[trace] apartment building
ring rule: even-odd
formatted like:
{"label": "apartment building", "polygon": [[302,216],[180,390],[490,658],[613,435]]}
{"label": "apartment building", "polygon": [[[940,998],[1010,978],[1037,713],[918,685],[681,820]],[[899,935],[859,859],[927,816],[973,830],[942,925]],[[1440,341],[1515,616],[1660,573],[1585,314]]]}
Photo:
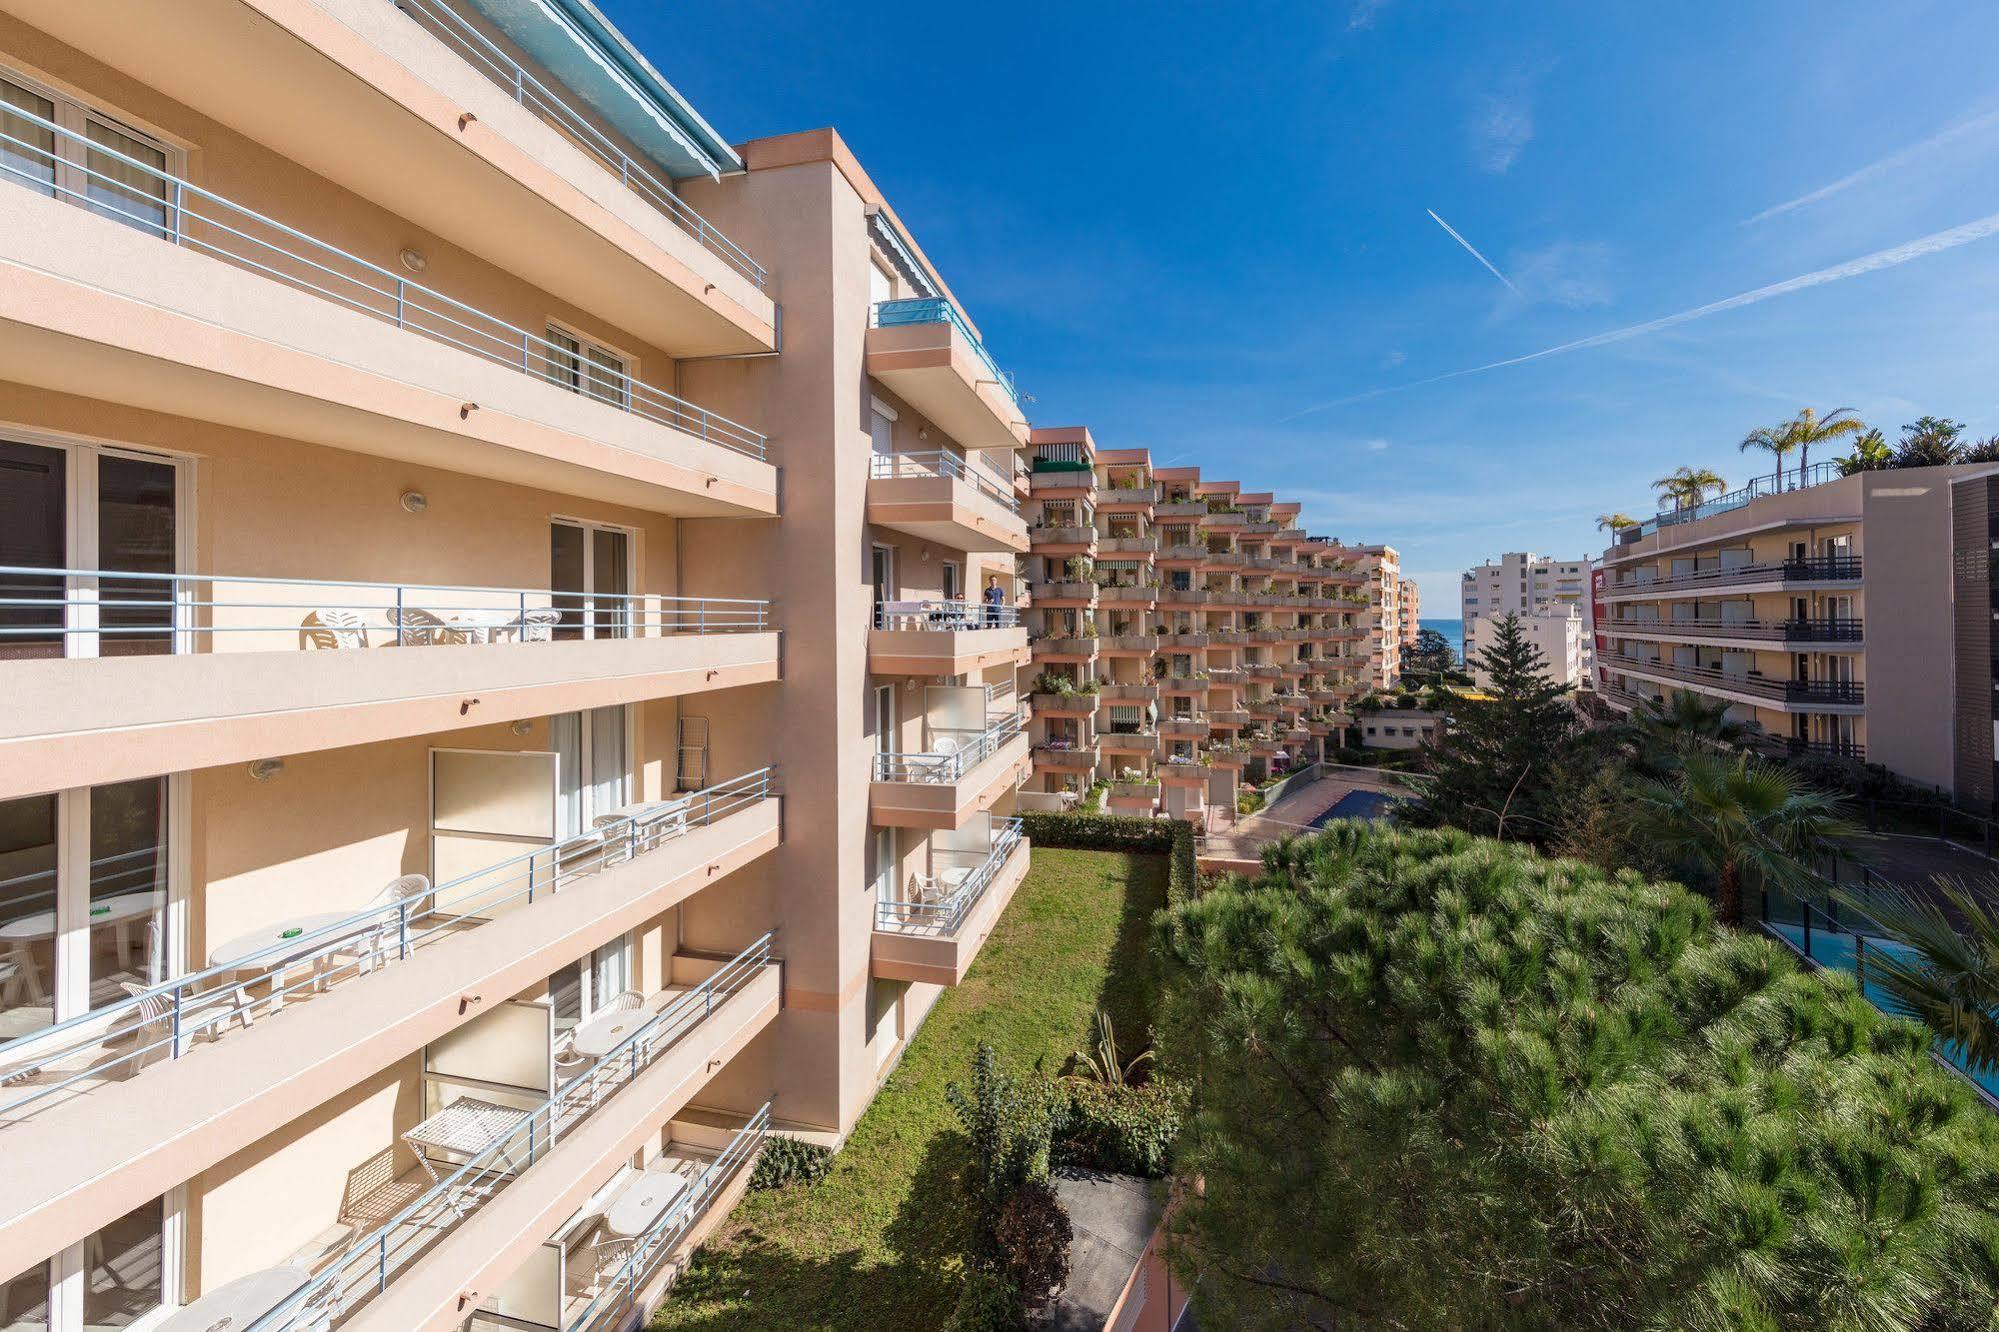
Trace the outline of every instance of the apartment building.
{"label": "apartment building", "polygon": [[[1587,622],[1592,561],[1588,558],[1566,561],[1527,552],[1510,552],[1464,572],[1461,579],[1461,619],[1463,624],[1465,657],[1469,661],[1490,644],[1479,636],[1478,620],[1495,621],[1510,613],[1525,617],[1540,612],[1563,613],[1568,606],[1580,607]],[[1587,654],[1589,627],[1584,623],[1585,650]]]}
{"label": "apartment building", "polygon": [[1399,555],[1392,546],[1373,545],[1355,547],[1355,565],[1361,574],[1368,608],[1361,618],[1368,649],[1367,675],[1370,687],[1380,689],[1392,688],[1400,678],[1404,625]]}
{"label": "apartment building", "polygon": [[1036,428],[1030,436],[1027,573],[1032,660],[1023,689],[1031,701],[1032,778],[1018,797],[1023,807],[1062,808],[1101,781],[1106,809],[1136,815],[1165,814],[1203,822],[1232,816],[1239,780],[1318,759],[1352,722],[1347,707],[1368,685],[1371,662],[1369,583],[1361,552],[1306,534],[1298,522],[1300,505],[1183,467],[1156,467],[1145,449],[1099,449],[1088,430]]}
{"label": "apartment building", "polygon": [[1414,648],[1421,628],[1420,611],[1420,589],[1415,579],[1404,577],[1399,580],[1400,624],[1400,635],[1401,647],[1405,653]]}
{"label": "apartment building", "polygon": [[[1524,615],[1508,612],[1463,622],[1468,643],[1476,635],[1479,641],[1489,646],[1494,640],[1494,625],[1508,614],[1516,614],[1523,639],[1541,653],[1544,672],[1553,683],[1573,687],[1589,687],[1591,683],[1586,652],[1587,635],[1581,606],[1567,605],[1562,607],[1537,610]],[[1475,682],[1481,688],[1491,686],[1490,674],[1473,658],[1468,666]]]}
{"label": "apartment building", "polygon": [[961,978],[1027,864],[1012,807],[1031,765],[1014,675],[1029,653],[1013,592],[1030,427],[974,323],[853,155],[831,130],[730,145],[583,0],[224,0],[202,7],[9,0],[0,9],[0,667],[10,700],[0,732],[0,1323],[47,1328],[624,1328],[642,1316],[738,1194],[765,1133],[841,1141],[938,995]]}
{"label": "apartment building", "polygon": [[1683,689],[1728,704],[1730,715],[1761,727],[1769,749],[1860,758],[1983,807],[1992,801],[1993,602],[1989,574],[1995,468],[1978,464],[1841,475],[1820,463],[1779,491],[1768,480],[1700,506],[1667,513],[1623,532],[1604,554],[1596,591],[1598,606],[1596,673],[1603,698],[1618,710]]}

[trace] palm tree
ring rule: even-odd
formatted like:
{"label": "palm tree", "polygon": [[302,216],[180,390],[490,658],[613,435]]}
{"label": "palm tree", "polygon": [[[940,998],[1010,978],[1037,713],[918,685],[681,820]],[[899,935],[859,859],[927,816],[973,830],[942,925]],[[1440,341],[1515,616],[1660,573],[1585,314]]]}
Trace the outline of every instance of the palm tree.
{"label": "palm tree", "polygon": [[1807,892],[1821,881],[1810,866],[1835,851],[1837,840],[1857,833],[1836,796],[1805,786],[1787,770],[1740,754],[1732,757],[1693,751],[1683,755],[1677,779],[1669,783],[1649,779],[1635,784],[1633,793],[1652,823],[1660,848],[1698,864],[1714,878],[1718,918],[1730,925],[1741,923],[1744,890],[1774,887]]}
{"label": "palm tree", "polygon": [[1796,417],[1775,427],[1761,427],[1747,435],[1738,447],[1742,450],[1761,449],[1772,453],[1777,461],[1777,489],[1782,489],[1783,457],[1795,449],[1801,456],[1799,480],[1801,488],[1806,482],[1810,448],[1815,444],[1825,444],[1847,435],[1860,435],[1867,429],[1850,408],[1837,409],[1821,418],[1809,407],[1801,410]]}
{"label": "palm tree", "polygon": [[1759,726],[1729,718],[1727,703],[1711,701],[1692,691],[1676,689],[1671,695],[1650,698],[1631,714],[1632,720],[1646,733],[1674,750],[1740,748],[1762,732]]}
{"label": "palm tree", "polygon": [[[1989,902],[1961,885],[1939,877],[1932,886],[1945,903],[1900,892],[1857,899],[1843,892],[1839,895],[1868,913],[1908,951],[1872,947],[1865,954],[1866,979],[1885,994],[1888,1008],[1925,1024],[1940,1038],[1958,1046],[1968,1070],[1977,1075],[1999,1070],[1999,914]],[[1954,922],[1944,904],[1960,918]]]}
{"label": "palm tree", "polygon": [[1855,438],[1853,453],[1835,460],[1843,476],[1849,476],[1865,471],[1884,470],[1890,467],[1895,451],[1886,441],[1882,431],[1873,427]]}
{"label": "palm tree", "polygon": [[1597,515],[1596,526],[1599,531],[1609,530],[1613,536],[1627,528],[1638,525],[1636,520],[1620,512]]}
{"label": "palm tree", "polygon": [[1698,469],[1682,466],[1666,476],[1656,480],[1651,484],[1663,498],[1671,500],[1676,510],[1697,506],[1709,489],[1719,492],[1726,491],[1726,482],[1716,473],[1709,469]]}

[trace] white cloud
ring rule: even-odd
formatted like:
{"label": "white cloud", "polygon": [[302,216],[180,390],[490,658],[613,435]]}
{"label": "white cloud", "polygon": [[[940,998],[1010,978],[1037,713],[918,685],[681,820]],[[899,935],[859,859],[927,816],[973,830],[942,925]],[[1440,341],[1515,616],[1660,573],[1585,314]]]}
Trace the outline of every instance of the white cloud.
{"label": "white cloud", "polygon": [[1511,263],[1516,290],[1529,302],[1552,304],[1574,309],[1604,306],[1612,301],[1610,248],[1599,243],[1557,241],[1542,248],[1515,255]]}
{"label": "white cloud", "polygon": [[1773,298],[1894,267],[1999,234],[1999,212],[1974,221],[1828,267],[1679,312],[1506,359],[1401,384],[1377,388],[1304,408],[1278,420],[1278,425],[1325,410],[1416,388],[1622,341],[1673,328],[1719,313],[1756,304]]}
{"label": "white cloud", "polygon": [[1372,29],[1375,25],[1381,12],[1386,8],[1391,0],[1355,0],[1351,9],[1347,26],[1349,31],[1360,31]]}
{"label": "white cloud", "polygon": [[1405,363],[1407,359],[1407,353],[1399,349],[1391,349],[1381,358],[1380,369],[1394,369]]}
{"label": "white cloud", "polygon": [[1364,447],[1369,451],[1374,452],[1386,451],[1389,447],[1389,443],[1386,439],[1375,438],[1365,441]]}
{"label": "white cloud", "polygon": [[1955,123],[1913,144],[1881,158],[1815,190],[1773,206],[1745,220],[1744,225],[1750,225],[1809,206],[1905,165],[1959,139],[1999,127],[1999,110],[1993,110]]}
{"label": "white cloud", "polygon": [[1533,137],[1534,126],[1529,87],[1524,79],[1516,79],[1512,88],[1483,96],[1468,125],[1467,132],[1474,161],[1483,170],[1492,174],[1503,174],[1509,169]]}

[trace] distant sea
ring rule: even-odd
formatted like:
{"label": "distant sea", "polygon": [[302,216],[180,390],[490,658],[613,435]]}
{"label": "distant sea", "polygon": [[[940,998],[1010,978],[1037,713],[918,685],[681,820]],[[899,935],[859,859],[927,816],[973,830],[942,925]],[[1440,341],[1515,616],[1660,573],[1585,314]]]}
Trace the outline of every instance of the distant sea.
{"label": "distant sea", "polygon": [[1421,628],[1434,630],[1442,634],[1449,642],[1455,655],[1462,661],[1464,653],[1463,634],[1463,622],[1461,618],[1444,619],[1421,617],[1419,623]]}

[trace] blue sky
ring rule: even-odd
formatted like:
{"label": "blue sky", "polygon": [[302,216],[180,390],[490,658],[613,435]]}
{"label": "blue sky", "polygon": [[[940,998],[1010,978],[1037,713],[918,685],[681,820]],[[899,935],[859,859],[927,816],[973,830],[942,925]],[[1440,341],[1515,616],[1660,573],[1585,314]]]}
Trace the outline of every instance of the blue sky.
{"label": "blue sky", "polygon": [[[1999,40],[1999,6],[1910,2],[1470,5],[1428,0],[1342,0],[1318,4],[1018,4],[1001,8],[784,0],[599,0],[708,119],[733,141],[830,124],[842,131],[1018,378],[1037,424],[1087,423],[1105,447],[1136,447],[1304,499],[1315,532],[1398,546],[1432,614],[1456,614],[1456,572],[1492,554],[1524,547],[1567,556],[1600,549],[1596,513],[1652,511],[1648,480],[1681,464],[1712,466],[1735,484],[1762,466],[1735,441],[1804,407],[1854,407],[1889,431],[1927,411],[1999,433],[1999,241],[1999,144],[1999,100],[1988,74]],[[1643,324],[1988,220],[1923,252],[1647,332],[1429,385],[1418,382]],[[1433,209],[1507,277],[1506,286],[1430,218]]]}

